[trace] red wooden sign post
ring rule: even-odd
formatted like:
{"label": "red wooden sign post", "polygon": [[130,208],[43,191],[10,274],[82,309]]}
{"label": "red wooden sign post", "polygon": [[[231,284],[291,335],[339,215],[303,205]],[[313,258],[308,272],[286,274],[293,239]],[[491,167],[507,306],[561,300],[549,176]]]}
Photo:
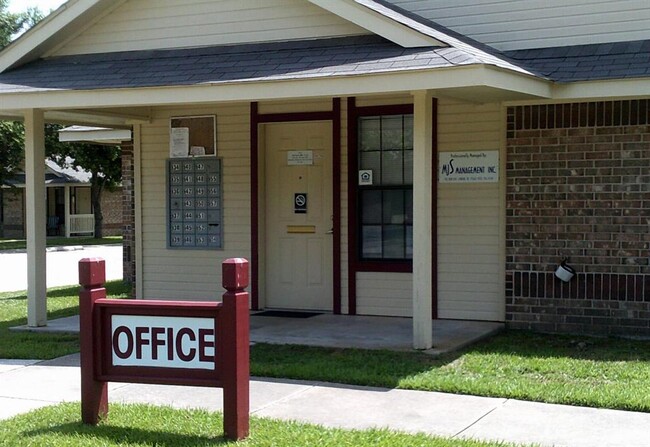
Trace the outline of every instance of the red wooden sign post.
{"label": "red wooden sign post", "polygon": [[105,281],[105,261],[99,258],[85,258],[79,262],[80,294],[81,401],[83,423],[96,425],[100,419],[108,416],[108,400],[107,381],[122,382],[223,387],[224,431],[226,439],[239,440],[249,436],[249,301],[246,289],[249,280],[248,261],[240,258],[227,259],[222,265],[224,294],[222,303],[142,300],[106,300]]}

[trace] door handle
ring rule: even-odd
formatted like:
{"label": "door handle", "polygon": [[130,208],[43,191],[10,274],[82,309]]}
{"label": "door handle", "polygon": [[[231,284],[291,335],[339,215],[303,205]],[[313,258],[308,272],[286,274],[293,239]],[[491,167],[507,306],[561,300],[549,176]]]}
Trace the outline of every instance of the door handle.
{"label": "door handle", "polygon": [[333,228],[329,230],[324,234],[332,234],[334,233],[334,229]]}

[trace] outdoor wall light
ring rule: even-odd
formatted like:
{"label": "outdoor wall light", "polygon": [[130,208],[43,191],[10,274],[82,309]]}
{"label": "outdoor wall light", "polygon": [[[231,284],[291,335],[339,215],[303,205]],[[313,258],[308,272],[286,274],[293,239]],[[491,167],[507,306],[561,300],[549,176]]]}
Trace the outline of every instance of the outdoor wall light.
{"label": "outdoor wall light", "polygon": [[555,272],[555,276],[559,279],[564,282],[568,282],[574,277],[576,273],[575,269],[568,264],[568,258],[565,258],[560,264],[557,268]]}

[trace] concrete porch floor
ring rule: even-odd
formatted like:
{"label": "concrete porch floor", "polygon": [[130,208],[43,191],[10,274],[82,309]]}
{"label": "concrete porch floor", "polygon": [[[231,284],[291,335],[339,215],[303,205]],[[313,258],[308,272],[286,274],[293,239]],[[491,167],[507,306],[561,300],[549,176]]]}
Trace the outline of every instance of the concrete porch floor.
{"label": "concrete porch floor", "polygon": [[[250,321],[250,340],[254,343],[291,344],[330,347],[371,349],[412,350],[412,322],[411,318],[387,317],[357,316],[322,314],[307,318],[292,318],[269,316],[259,316],[252,313]],[[496,333],[504,327],[503,323],[476,321],[456,320],[433,320],[433,349],[424,351],[433,355],[457,350]],[[50,320],[47,327],[31,328],[24,326],[11,328],[17,330],[39,332],[79,332],[79,316]]]}

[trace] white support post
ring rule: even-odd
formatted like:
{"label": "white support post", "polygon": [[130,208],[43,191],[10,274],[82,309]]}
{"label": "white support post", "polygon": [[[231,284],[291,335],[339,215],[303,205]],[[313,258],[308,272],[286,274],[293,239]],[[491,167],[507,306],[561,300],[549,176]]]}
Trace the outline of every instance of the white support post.
{"label": "white support post", "polygon": [[432,224],[432,201],[433,163],[432,128],[433,118],[432,95],[427,91],[417,91],[412,93],[414,98],[413,161],[413,345],[415,349],[431,349],[433,340],[432,303],[432,231],[436,231]]}
{"label": "white support post", "polygon": [[64,199],[65,219],[64,223],[65,227],[65,237],[70,239],[70,189],[69,185],[64,185]]}
{"label": "white support post", "polygon": [[46,226],[47,222],[45,172],[44,116],[42,110],[31,109],[25,112],[25,141],[26,203],[27,252],[28,276],[28,327],[47,326],[46,249]]}

